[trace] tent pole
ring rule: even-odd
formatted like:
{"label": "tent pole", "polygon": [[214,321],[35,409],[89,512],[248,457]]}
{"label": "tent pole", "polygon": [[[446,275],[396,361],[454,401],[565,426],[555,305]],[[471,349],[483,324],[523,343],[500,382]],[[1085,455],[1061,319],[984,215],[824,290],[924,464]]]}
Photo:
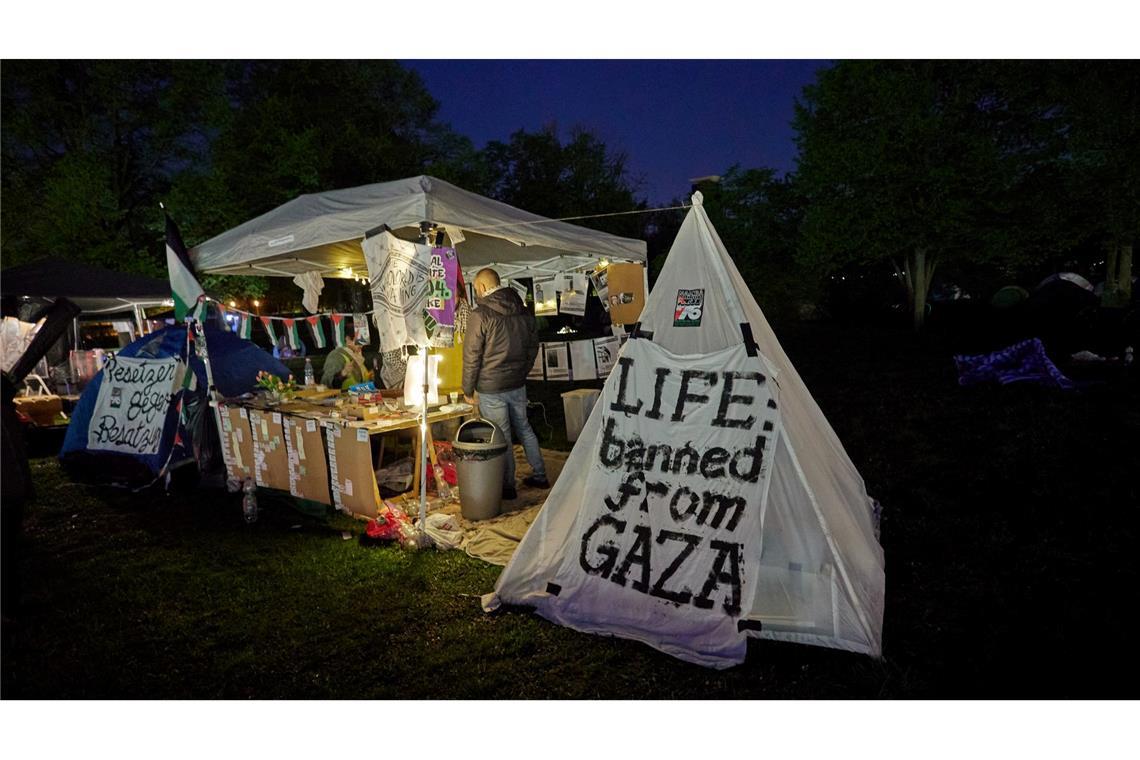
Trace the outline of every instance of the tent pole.
{"label": "tent pole", "polygon": [[[429,377],[428,342],[419,348],[423,355],[422,408],[422,415],[420,429],[420,472],[419,541],[419,547],[426,547],[432,544],[426,533],[427,489],[427,477],[428,457],[427,446]],[[430,244],[430,234],[436,225],[424,220],[420,225],[420,244],[425,245]]]}
{"label": "tent pole", "polygon": [[428,401],[429,383],[428,372],[429,366],[427,345],[420,348],[423,355],[423,385],[422,416],[420,430],[420,474],[421,478],[420,489],[419,525],[421,533],[421,546],[425,545],[426,533],[422,532],[426,529],[427,492],[428,442],[427,430],[428,426]]}

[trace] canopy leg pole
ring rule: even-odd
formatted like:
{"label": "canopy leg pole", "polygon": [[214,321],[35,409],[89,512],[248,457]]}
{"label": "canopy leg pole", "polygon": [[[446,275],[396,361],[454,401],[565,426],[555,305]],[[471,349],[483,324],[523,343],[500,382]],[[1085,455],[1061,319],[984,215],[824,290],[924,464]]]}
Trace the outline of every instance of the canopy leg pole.
{"label": "canopy leg pole", "polygon": [[420,471],[419,546],[426,547],[430,542],[426,533],[427,489],[427,479],[428,455],[427,451],[428,441],[428,398],[429,386],[428,369],[429,365],[427,347],[423,345],[420,349],[423,357],[422,415],[420,429]]}
{"label": "canopy leg pole", "polygon": [[134,307],[134,314],[139,336],[141,337],[145,332],[143,314],[142,308],[136,304]]}

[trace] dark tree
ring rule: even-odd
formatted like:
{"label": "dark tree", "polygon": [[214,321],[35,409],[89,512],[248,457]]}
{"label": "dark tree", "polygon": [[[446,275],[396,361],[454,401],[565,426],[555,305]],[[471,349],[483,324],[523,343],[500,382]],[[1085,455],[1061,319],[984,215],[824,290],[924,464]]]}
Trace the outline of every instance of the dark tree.
{"label": "dark tree", "polygon": [[[610,149],[597,137],[585,129],[572,130],[568,141],[562,142],[555,127],[551,126],[532,134],[521,130],[512,134],[508,142],[491,141],[482,152],[491,181],[489,191],[492,196],[535,213],[553,218],[642,209],[647,207],[645,201],[636,197],[640,182],[629,173],[627,155]],[[633,215],[584,220],[575,223],[629,237],[642,237],[645,226],[643,215]]]}
{"label": "dark tree", "polygon": [[800,154],[796,179],[806,203],[801,250],[807,260],[831,269],[853,262],[891,261],[906,287],[916,329],[923,325],[927,295],[937,266],[945,262],[985,261],[1020,255],[1024,250],[1010,234],[1008,215],[1019,163],[1004,147],[995,126],[996,118],[991,71],[986,63],[952,62],[857,62],[844,62],[820,72],[816,83],[806,88],[795,119]]}
{"label": "dark tree", "polygon": [[168,192],[174,175],[202,159],[209,142],[209,124],[220,114],[220,68],[213,64],[194,62],[71,61],[19,61],[5,63],[2,77],[3,255],[6,265],[48,255],[85,259],[109,267],[158,275],[165,272],[157,240],[161,240],[161,217],[156,202]]}

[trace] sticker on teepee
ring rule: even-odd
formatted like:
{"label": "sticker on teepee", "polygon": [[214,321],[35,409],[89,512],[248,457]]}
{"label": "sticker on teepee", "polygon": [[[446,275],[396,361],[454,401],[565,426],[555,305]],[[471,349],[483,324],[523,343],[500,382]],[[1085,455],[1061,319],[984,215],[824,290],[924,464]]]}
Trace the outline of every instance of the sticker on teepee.
{"label": "sticker on teepee", "polygon": [[703,313],[704,289],[679,289],[677,293],[676,305],[673,326],[700,326]]}

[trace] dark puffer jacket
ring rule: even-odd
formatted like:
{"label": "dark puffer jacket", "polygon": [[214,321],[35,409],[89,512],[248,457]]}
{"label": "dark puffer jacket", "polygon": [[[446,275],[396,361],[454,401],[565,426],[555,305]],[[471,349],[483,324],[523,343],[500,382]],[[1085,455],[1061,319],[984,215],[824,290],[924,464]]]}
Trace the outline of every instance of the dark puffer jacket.
{"label": "dark puffer jacket", "polygon": [[479,300],[476,308],[471,311],[463,346],[463,392],[470,397],[474,392],[487,393],[505,392],[524,386],[527,375],[533,365],[539,349],[535,317],[526,308],[516,291],[509,287],[504,287]]}

